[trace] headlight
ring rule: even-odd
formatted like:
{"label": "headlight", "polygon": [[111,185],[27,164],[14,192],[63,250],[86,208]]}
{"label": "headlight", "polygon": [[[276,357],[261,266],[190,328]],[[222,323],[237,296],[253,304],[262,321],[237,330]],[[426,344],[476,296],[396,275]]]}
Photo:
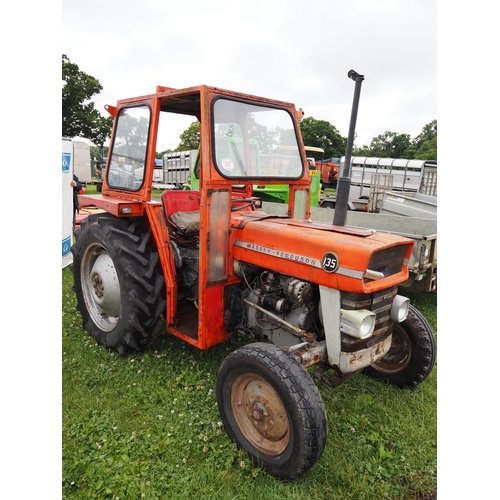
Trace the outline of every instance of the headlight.
{"label": "headlight", "polygon": [[390,314],[391,318],[394,322],[400,323],[404,321],[408,314],[410,302],[408,298],[398,295],[396,295],[393,301]]}
{"label": "headlight", "polygon": [[345,333],[353,337],[360,339],[365,339],[371,336],[373,333],[375,325],[375,313],[367,310],[349,310],[341,309],[341,332]]}

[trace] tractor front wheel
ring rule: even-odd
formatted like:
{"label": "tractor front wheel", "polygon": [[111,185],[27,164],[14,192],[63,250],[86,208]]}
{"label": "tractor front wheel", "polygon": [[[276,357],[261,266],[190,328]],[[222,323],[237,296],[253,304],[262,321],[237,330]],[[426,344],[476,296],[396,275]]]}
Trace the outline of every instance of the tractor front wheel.
{"label": "tractor front wheel", "polygon": [[406,320],[394,326],[392,336],[392,342],[390,350],[379,360],[365,369],[365,374],[371,377],[388,382],[400,388],[414,388],[424,380],[431,372],[435,364],[436,348],[434,336],[431,327],[423,316],[414,306],[410,305],[410,309]]}
{"label": "tractor front wheel", "polygon": [[84,325],[98,343],[125,355],[132,351],[142,351],[153,343],[163,326],[161,316],[165,309],[165,301],[162,297],[164,278],[157,270],[159,255],[148,245],[149,233],[141,233],[137,221],[117,218],[108,214],[94,214],[82,220],[81,227],[75,234],[76,241],[71,250],[73,254],[73,262],[71,269],[74,275],[74,289],[77,299],[77,306],[82,316]]}
{"label": "tractor front wheel", "polygon": [[322,454],[327,439],[327,422],[325,410],[318,390],[314,382],[305,369],[291,356],[282,349],[272,344],[257,343],[244,346],[234,351],[223,362],[217,375],[217,395],[218,405],[225,428],[232,440],[249,454],[254,463],[280,479],[291,480],[303,474],[313,466]]}

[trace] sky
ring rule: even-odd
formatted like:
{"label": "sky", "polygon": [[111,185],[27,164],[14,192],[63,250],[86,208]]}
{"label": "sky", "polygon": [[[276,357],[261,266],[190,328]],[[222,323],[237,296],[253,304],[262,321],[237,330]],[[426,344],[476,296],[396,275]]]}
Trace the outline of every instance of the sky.
{"label": "sky", "polygon": [[[144,0],[138,3],[125,0],[62,0],[62,52],[83,71],[98,79],[104,90],[92,98],[98,110],[107,116],[104,104],[114,105],[119,99],[154,93],[157,85],[180,88],[204,84],[294,103],[306,116],[331,122],[344,137],[348,135],[355,83],[346,76],[351,68],[364,76],[357,120],[355,146],[368,145],[374,137],[389,131],[416,137],[425,125],[437,118],[437,0],[315,0],[296,2],[288,0],[254,0],[250,2],[219,0]],[[157,146],[158,151],[177,147],[181,133],[194,119],[180,116],[161,131]]]}

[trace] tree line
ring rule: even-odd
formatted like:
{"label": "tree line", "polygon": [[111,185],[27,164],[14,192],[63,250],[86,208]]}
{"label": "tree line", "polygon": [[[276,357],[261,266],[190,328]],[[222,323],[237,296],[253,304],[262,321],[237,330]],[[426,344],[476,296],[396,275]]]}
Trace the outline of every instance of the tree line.
{"label": "tree line", "polygon": [[[62,54],[62,136],[67,137],[82,137],[91,141],[99,155],[106,140],[110,138],[113,121],[113,117],[103,117],[90,99],[104,89],[96,78],[80,70],[78,66],[70,61],[67,55]],[[437,160],[437,119],[423,126],[420,134],[414,138],[407,134],[387,131],[373,138],[369,145],[357,146],[354,140],[353,156],[361,156],[399,158],[429,160]],[[324,158],[339,158],[345,154],[348,137],[343,137],[334,125],[327,121],[306,117],[299,123],[304,145],[318,147],[324,149]],[[200,138],[199,122],[195,121],[179,136],[180,142],[173,151],[181,151],[198,149]],[[156,152],[156,158],[162,158],[165,153],[172,150]],[[322,158],[316,153],[311,153],[318,161]]]}
{"label": "tree line", "polygon": [[[373,138],[370,144],[359,147],[353,146],[353,156],[360,156],[430,160],[437,160],[437,120],[434,120],[424,126],[420,134],[412,139],[409,134],[400,134],[388,131]],[[346,154],[347,137],[343,137],[334,125],[324,120],[317,120],[310,116],[300,121],[299,125],[301,130],[304,145],[318,147],[324,149],[324,158],[339,158]],[[196,150],[199,146],[199,139],[200,129],[199,122],[195,121],[180,135],[180,141],[174,151]],[[320,153],[309,153],[317,160],[321,160]],[[166,151],[157,154],[158,159],[162,157]]]}

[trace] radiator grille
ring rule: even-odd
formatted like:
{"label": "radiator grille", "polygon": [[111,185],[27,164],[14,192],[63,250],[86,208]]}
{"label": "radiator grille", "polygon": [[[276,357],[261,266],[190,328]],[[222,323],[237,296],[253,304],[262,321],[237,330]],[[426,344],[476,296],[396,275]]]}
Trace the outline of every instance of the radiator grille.
{"label": "radiator grille", "polygon": [[373,336],[365,340],[359,340],[348,336],[344,334],[342,336],[342,350],[350,352],[366,347],[379,342],[384,338],[388,336],[392,331],[393,322],[390,317],[390,312],[393,300],[397,292],[397,286],[369,294],[359,294],[342,292],[341,299],[342,309],[355,310],[366,309],[375,313],[376,317],[375,329]]}
{"label": "radiator grille", "polygon": [[[376,252],[371,256],[368,266],[368,269],[382,273],[385,277],[393,275],[401,272],[404,262],[404,257],[408,249],[408,245],[400,245],[391,248]],[[365,281],[370,281],[370,278],[365,278]]]}

